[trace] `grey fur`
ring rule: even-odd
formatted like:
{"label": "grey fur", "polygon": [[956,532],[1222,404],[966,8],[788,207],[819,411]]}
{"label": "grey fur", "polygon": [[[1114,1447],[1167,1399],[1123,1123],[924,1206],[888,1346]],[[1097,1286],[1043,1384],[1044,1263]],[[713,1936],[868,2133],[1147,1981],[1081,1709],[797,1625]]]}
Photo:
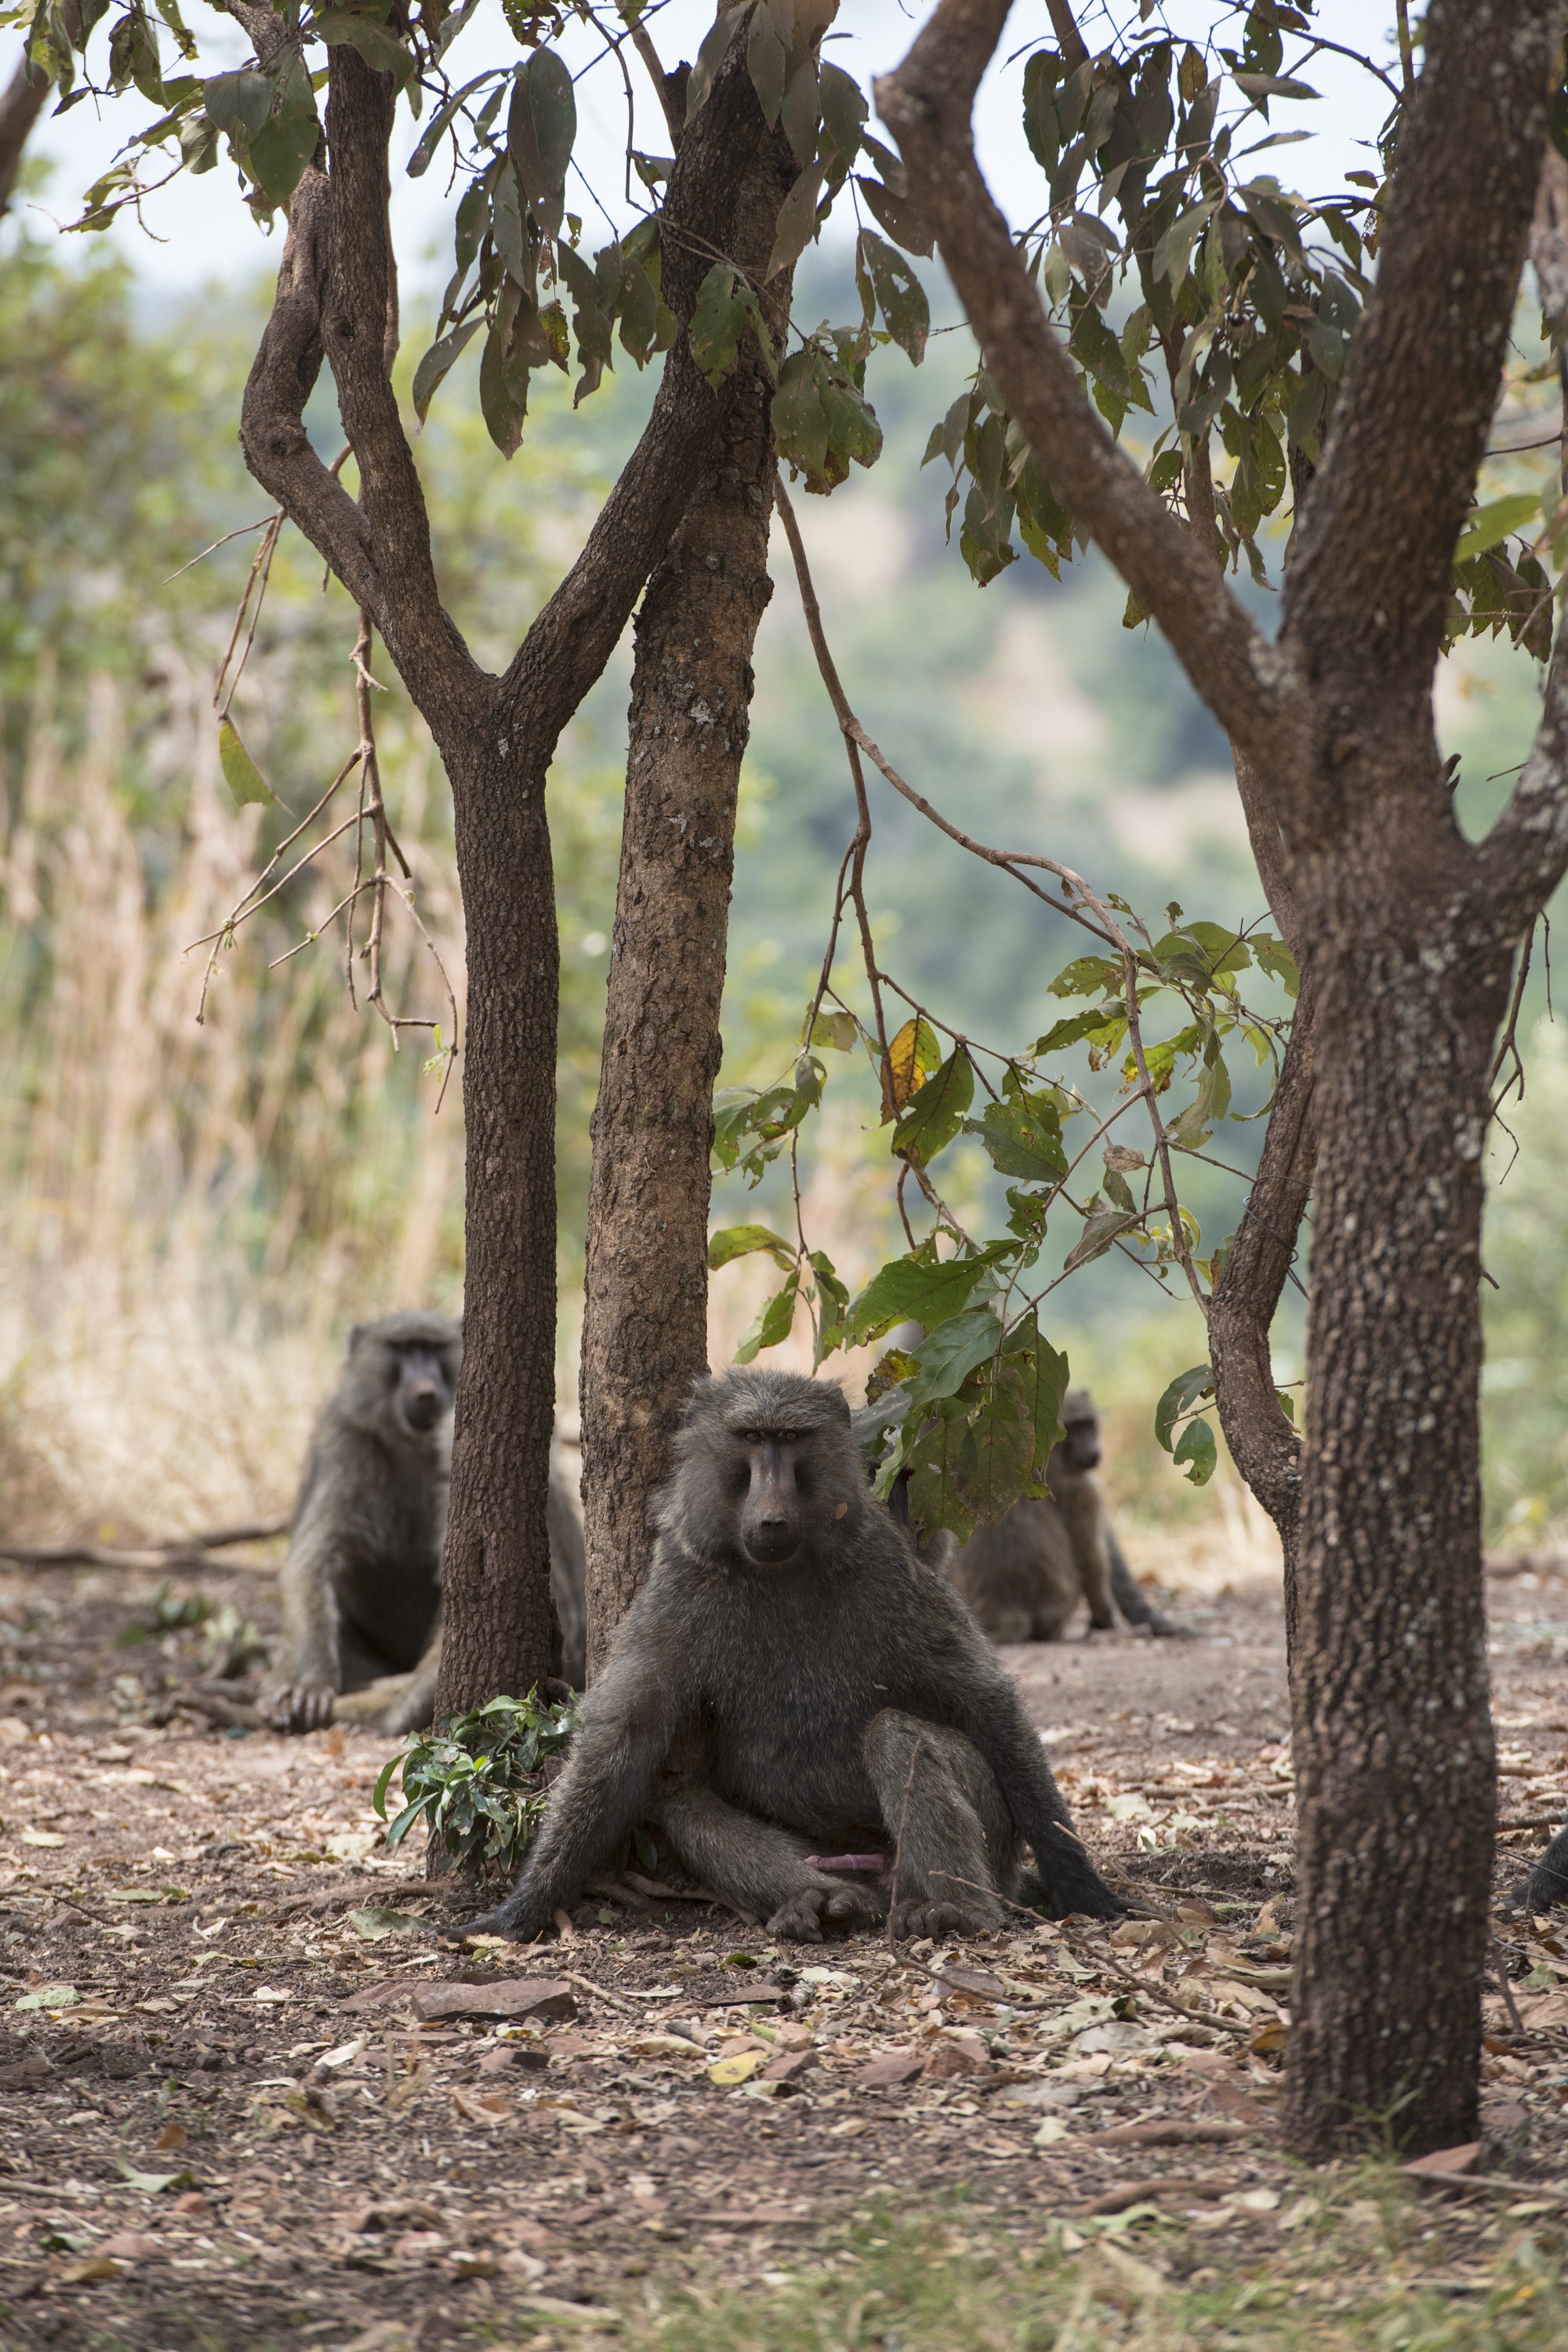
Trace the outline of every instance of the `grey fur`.
{"label": "grey fur", "polygon": [[[917,1935],[998,1921],[1021,1887],[1021,1847],[1029,1844],[1054,1907],[1113,1917],[1124,1908],[1089,1864],[1016,1692],[945,1579],[917,1558],[902,1533],[872,1500],[838,1389],[793,1374],[748,1368],[700,1383],[683,1421],[675,1475],[660,1500],[653,1566],[584,1704],[577,1739],[517,1889],[480,1927],[524,1940],[540,1934],[641,1817],[656,1818],[684,1864],[733,1907],[765,1920],[771,1935],[820,1941],[825,1921],[865,1926],[886,1914],[888,1895],[822,1871],[810,1854],[873,1847],[891,1857],[903,1824],[897,1929]],[[791,1454],[803,1525],[799,1549],[780,1566],[759,1566],[740,1541],[741,1510],[751,1490],[747,1437],[768,1433]]]}
{"label": "grey fur", "polygon": [[1532,1867],[1530,1877],[1514,1889],[1505,1900],[1504,1908],[1515,1913],[1527,1911],[1541,1916],[1568,1899],[1568,1828],[1556,1832],[1538,1862]]}
{"label": "grey fur", "polygon": [[1100,1413],[1087,1390],[1068,1390],[1062,1403],[1063,1437],[1052,1450],[1047,1469],[1047,1497],[1020,1499],[990,1528],[977,1533],[960,1551],[944,1553],[939,1560],[990,1638],[999,1643],[1060,1640],[1080,1600],[1089,1603],[1091,1626],[1104,1631],[1115,1624],[1112,1600],[1131,1624],[1146,1626],[1155,1637],[1185,1637],[1190,1630],[1155,1609],[1137,1585],[1110,1525],[1096,1469],[1100,1456]]}
{"label": "grey fur", "polygon": [[[289,1553],[280,1578],[283,1626],[276,1684],[265,1708],[276,1729],[302,1732],[337,1718],[394,1734],[421,1727],[432,1718],[440,1653],[440,1574],[448,1494],[453,1401],[462,1353],[461,1326],[446,1316],[406,1311],[356,1327],[350,1336],[342,1379],[316,1422],[292,1522]],[[579,1685],[583,1675],[582,1539],[574,1496],[552,1465],[549,1505],[552,1589],[563,1621],[563,1672]],[[435,1416],[423,1429],[409,1419],[407,1402],[414,1391],[418,1412]]]}

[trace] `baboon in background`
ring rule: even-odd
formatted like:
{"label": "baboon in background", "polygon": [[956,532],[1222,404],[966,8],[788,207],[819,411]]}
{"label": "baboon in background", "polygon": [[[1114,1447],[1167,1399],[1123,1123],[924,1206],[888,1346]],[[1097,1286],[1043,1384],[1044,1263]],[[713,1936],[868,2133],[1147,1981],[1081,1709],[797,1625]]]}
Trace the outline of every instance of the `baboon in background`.
{"label": "baboon in background", "polygon": [[1001,1922],[1023,1885],[1021,1847],[1031,1846],[1044,1896],[1058,1912],[1116,1917],[1125,1907],[1099,1876],[1084,1851],[1016,1691],[953,1591],[871,1498],[843,1395],[834,1384],[750,1368],[700,1382],[683,1420],[674,1477],[660,1499],[653,1565],[584,1703],[579,1732],[518,1886],[502,1906],[468,1927],[526,1940],[540,1934],[641,1817],[653,1818],[684,1866],[721,1898],[785,1939],[820,1942],[826,1924],[860,1927],[886,1918],[895,1892],[888,1865],[898,1853],[894,1933],[942,1935]]}
{"label": "baboon in background", "polygon": [[[355,1328],[350,1336],[343,1377],[316,1423],[292,1521],[289,1553],[280,1577],[283,1628],[275,1686],[262,1706],[276,1729],[300,1733],[339,1719],[393,1734],[420,1728],[432,1719],[440,1647],[440,1567],[448,1496],[452,1409],[463,1344],[458,1322],[430,1313],[402,1313]],[[548,1507],[552,1592],[562,1626],[563,1675],[577,1685],[583,1680],[582,1537],[573,1496],[552,1466]]]}
{"label": "baboon in background", "polygon": [[1063,1438],[1052,1448],[1047,1472],[1049,1498],[1021,1499],[990,1529],[983,1530],[942,1563],[990,1638],[998,1643],[1059,1640],[1081,1597],[1088,1601],[1091,1626],[1102,1630],[1114,1626],[1113,1600],[1130,1623],[1148,1626],[1153,1637],[1185,1638],[1190,1630],[1154,1609],[1136,1583],[1110,1527],[1100,1482],[1094,1474],[1101,1454],[1100,1415],[1087,1390],[1068,1390],[1062,1404]]}

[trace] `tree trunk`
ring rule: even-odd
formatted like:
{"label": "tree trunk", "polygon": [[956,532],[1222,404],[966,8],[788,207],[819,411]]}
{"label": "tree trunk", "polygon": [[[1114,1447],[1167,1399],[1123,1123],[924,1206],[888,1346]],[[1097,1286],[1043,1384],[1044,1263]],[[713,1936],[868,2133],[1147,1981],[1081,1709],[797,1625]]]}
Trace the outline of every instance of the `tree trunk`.
{"label": "tree trunk", "polygon": [[503,719],[457,746],[442,746],[454,798],[456,852],[468,939],[468,1010],[463,1057],[466,1148],[465,1356],[456,1404],[450,1528],[443,1569],[447,1601],[437,1715],[474,1707],[500,1693],[519,1696],[551,1669],[552,1639],[546,1507],[553,1397],[556,1240],[554,1160],[555,1065],[559,956],[543,762],[530,758]]}
{"label": "tree trunk", "polygon": [[[1482,1580],[1478,1392],[1481,1349],[1479,1285],[1489,1060],[1506,999],[1508,953],[1464,936],[1433,891],[1427,925],[1395,940],[1345,919],[1312,953],[1323,987],[1316,1076],[1320,1120],[1309,1344],[1310,1368],[1292,1699],[1298,1798],[1297,1933],[1287,2112],[1290,2145],[1318,2158],[1384,2125],[1414,2153],[1475,2137],[1482,1973],[1495,1822]],[[1379,893],[1385,927],[1395,877],[1384,875]]]}
{"label": "tree trunk", "polygon": [[[748,740],[753,638],[773,590],[766,567],[774,466],[770,375],[752,339],[743,347],[714,458],[647,592],[637,617],[622,849],[598,1097],[594,1116],[581,1386],[587,1612],[587,1673],[591,1681],[649,1565],[652,1499],[670,1472],[672,1438],[693,1383],[707,1369],[707,1250],[713,1088],[722,1053],[720,1032],[739,773]],[[742,196],[732,252],[759,278],[774,238],[777,212],[799,169],[781,132],[765,137]],[[786,326],[792,282],[787,272],[765,286],[763,306],[776,346]]]}

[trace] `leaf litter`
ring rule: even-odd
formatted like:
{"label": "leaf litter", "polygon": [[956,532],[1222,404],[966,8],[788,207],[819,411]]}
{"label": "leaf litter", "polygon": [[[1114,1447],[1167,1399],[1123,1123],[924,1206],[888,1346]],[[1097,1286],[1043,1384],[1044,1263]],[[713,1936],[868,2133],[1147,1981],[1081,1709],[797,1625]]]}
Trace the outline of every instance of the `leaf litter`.
{"label": "leaf litter", "polygon": [[[1152,1914],[1114,1927],[1034,1922],[947,1945],[782,1947],[725,1911],[600,1883],[574,1911],[573,1945],[451,1947],[435,1932],[472,1905],[385,1851],[370,1799],[388,1743],[340,1729],[295,1740],[226,1736],[175,1709],[181,1639],[128,1690],[119,1633],[147,1599],[133,1580],[48,1573],[0,1578],[1,1811],[51,1822],[58,1847],[0,1830],[0,1969],[10,2022],[0,2048],[0,2290],[19,2340],[155,2351],[176,2340],[353,2340],[379,2328],[478,2345],[512,2319],[536,2347],[611,2342],[662,2293],[724,2294],[784,2275],[877,2210],[967,2217],[1079,2259],[1112,2245],[1155,2277],[1287,2272],[1329,2230],[1338,2281],[1386,2267],[1389,2189],[1352,2165],[1305,2177],[1277,2148],[1291,1959],[1291,1785],[1277,1597],[1240,1591],[1210,1643],[1073,1643],[1009,1654],[1090,1847]],[[1481,2287],[1521,2235],[1560,2228],[1568,2191],[1556,2146],[1568,2090],[1568,1923],[1500,1918],[1487,2019],[1481,2140],[1404,2179],[1406,2269]],[[1509,1814],[1568,1819],[1567,1586],[1494,1588],[1493,1664]],[[1543,1833],[1530,1828],[1499,1881],[1511,1884]],[[191,1584],[223,1596],[218,1570]]]}

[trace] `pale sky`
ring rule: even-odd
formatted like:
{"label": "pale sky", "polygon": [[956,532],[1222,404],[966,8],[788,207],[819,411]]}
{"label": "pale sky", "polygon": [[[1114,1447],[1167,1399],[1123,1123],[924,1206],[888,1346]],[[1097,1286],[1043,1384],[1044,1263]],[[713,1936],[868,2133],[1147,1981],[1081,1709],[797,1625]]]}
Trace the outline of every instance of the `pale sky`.
{"label": "pale sky", "polygon": [[[127,214],[105,233],[153,291],[177,295],[213,282],[244,281],[276,261],[281,229],[266,238],[241,203],[232,166],[196,178],[181,173],[143,208],[148,234]],[[1313,61],[1310,77],[1323,103],[1272,102],[1268,130],[1309,129],[1312,142],[1272,151],[1258,163],[1288,185],[1314,194],[1354,161],[1352,147],[1374,135],[1386,101],[1376,83],[1346,61],[1325,53]],[[589,249],[604,240],[605,214],[621,231],[635,215],[624,200],[626,98],[620,72],[581,25],[572,23],[557,45],[581,78],[578,86],[580,175],[569,182],[568,207],[583,214]],[[107,165],[137,122],[147,119],[146,103],[132,92],[101,110],[90,100],[36,132],[32,149],[59,165],[56,178],[30,212],[35,229],[73,217],[73,200]],[[447,271],[452,204],[439,163],[415,182],[402,169],[420,131],[401,108],[394,144],[394,218],[405,282]],[[1006,213],[1019,222],[1034,216],[1044,201],[1040,174],[1023,140],[1016,73],[994,69],[982,91],[979,111],[980,151],[994,193]],[[926,11],[894,0],[842,0],[829,54],[863,84],[897,64]],[[662,0],[645,16],[666,65],[693,55],[712,14],[712,0]],[[498,0],[488,0],[448,56],[455,81],[511,53]],[[1352,45],[1391,9],[1381,0],[1320,0],[1317,21],[1324,36]],[[208,71],[247,61],[245,37],[230,18],[202,9],[196,18]],[[637,145],[647,152],[666,152],[668,139],[642,70],[626,49],[637,113]],[[1023,0],[1009,24],[1004,57],[1049,33],[1042,0]],[[1203,0],[1169,0],[1163,16],[1177,31],[1214,21]],[[1393,50],[1392,35],[1377,37],[1375,54],[1387,64]],[[1086,6],[1079,14],[1092,43],[1097,10]],[[598,214],[586,191],[584,175],[605,210]]]}

